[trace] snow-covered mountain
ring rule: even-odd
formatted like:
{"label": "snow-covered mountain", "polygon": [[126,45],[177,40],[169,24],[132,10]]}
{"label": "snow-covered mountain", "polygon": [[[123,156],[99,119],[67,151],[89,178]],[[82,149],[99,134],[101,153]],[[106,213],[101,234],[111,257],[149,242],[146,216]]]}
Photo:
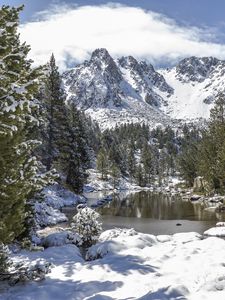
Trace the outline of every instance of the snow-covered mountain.
{"label": "snow-covered mountain", "polygon": [[114,61],[106,49],[96,49],[92,54],[90,59],[63,74],[64,84],[68,95],[67,100],[69,102],[74,101],[79,108],[83,110],[99,123],[102,129],[126,122],[144,122],[152,126],[159,124],[167,125],[174,119],[195,120],[201,118],[208,118],[211,107],[212,108],[215,97],[219,91],[224,90],[225,84],[225,62],[211,57],[204,57],[202,58],[192,57],[182,60],[178,65],[171,69],[162,70],[156,71],[152,65],[143,61],[137,61],[133,56],[123,57]]}
{"label": "snow-covered mountain", "polygon": [[173,88],[174,92],[168,100],[168,106],[164,108],[164,112],[172,118],[190,120],[188,119],[208,118],[216,96],[220,92],[225,90],[225,62],[212,57],[205,57],[201,58],[191,57],[183,60],[175,67],[169,70],[162,70],[161,73],[164,77],[167,83]]}

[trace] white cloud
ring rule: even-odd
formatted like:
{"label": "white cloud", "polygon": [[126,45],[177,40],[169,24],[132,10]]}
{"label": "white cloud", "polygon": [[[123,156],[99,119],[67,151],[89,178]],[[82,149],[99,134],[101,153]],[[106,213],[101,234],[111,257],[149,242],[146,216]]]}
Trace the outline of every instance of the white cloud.
{"label": "white cloud", "polygon": [[61,69],[64,69],[71,58],[79,62],[87,59],[92,51],[97,48],[107,48],[111,55],[115,57],[125,55],[132,55],[140,59],[146,59],[152,62],[159,63],[172,62],[184,57],[193,55],[200,56],[214,56],[225,60],[225,45],[222,45],[207,41],[210,35],[205,29],[199,29],[195,27],[181,27],[174,21],[165,17],[165,16],[138,8],[119,5],[113,5],[109,4],[102,6],[58,6],[53,10],[46,12],[39,16],[40,20],[24,24],[20,28],[21,38],[31,45],[31,50],[30,54],[31,58],[35,60],[36,64],[42,64],[48,61],[52,52],[55,54],[57,62]]}

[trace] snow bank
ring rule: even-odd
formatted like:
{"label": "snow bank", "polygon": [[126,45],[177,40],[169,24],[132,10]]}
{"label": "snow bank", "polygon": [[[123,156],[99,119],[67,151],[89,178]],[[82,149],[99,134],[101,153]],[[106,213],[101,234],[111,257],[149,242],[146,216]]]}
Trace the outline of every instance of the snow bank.
{"label": "snow bank", "polygon": [[134,192],[146,190],[160,192],[176,194],[182,191],[183,190],[177,187],[178,183],[182,183],[185,181],[181,180],[178,176],[168,176],[167,180],[168,181],[163,184],[163,186],[158,186],[158,182],[157,178],[153,186],[141,187],[130,181],[132,180],[128,177],[121,177],[119,178],[115,188],[114,189],[113,179],[109,174],[108,176],[108,180],[101,180],[101,174],[97,171],[94,169],[89,169],[88,172],[89,176],[88,177],[88,182],[84,187],[84,193],[88,193],[100,191],[125,191]]}
{"label": "snow bank", "polygon": [[81,239],[79,235],[70,231],[61,231],[63,232],[58,232],[50,234],[47,236],[43,238],[41,242],[42,246],[47,247],[45,248],[56,246],[62,246],[67,244],[71,244],[80,245],[81,241]]}
{"label": "snow bank", "polygon": [[216,225],[218,227],[225,226],[225,222],[217,222]]}
{"label": "snow bank", "polygon": [[57,184],[44,188],[41,194],[42,198],[42,202],[35,202],[34,207],[35,217],[37,225],[41,227],[52,225],[54,225],[58,223],[67,221],[67,216],[59,210],[63,207],[68,206],[75,206],[79,203],[85,203],[86,199],[83,196],[77,195]]}
{"label": "snow bank", "polygon": [[15,255],[14,259],[21,259],[25,261],[31,261],[38,258],[45,259],[53,264],[52,272],[47,275],[44,281],[37,283],[32,283],[7,289],[1,290],[0,299],[27,300],[38,300],[42,299],[49,300],[95,300],[122,300],[126,299],[147,300],[201,300],[225,300],[225,250],[225,240],[215,237],[210,237],[203,239],[198,233],[185,233],[168,236],[154,236],[135,232],[134,230],[124,230],[114,229],[102,233],[100,242],[90,249],[89,254],[104,253],[103,258],[84,262],[77,247],[69,244],[64,246],[47,248],[45,251],[32,253],[24,251]]}
{"label": "snow bank", "polygon": [[218,227],[213,227],[204,232],[204,235],[210,236],[225,237],[225,227],[221,226],[216,226]]}
{"label": "snow bank", "polygon": [[46,203],[45,202],[41,203],[38,203],[38,202],[34,204],[35,215],[35,219],[38,225],[42,227],[44,227],[43,226],[54,225],[58,223],[67,221],[67,218],[64,213],[63,213],[58,210],[53,208]]}
{"label": "snow bank", "polygon": [[59,185],[53,185],[47,187],[43,190],[44,198],[46,204],[56,209],[59,209],[65,206],[74,206],[78,204],[79,203],[85,203],[86,201],[84,197],[79,195],[77,195],[70,191]]}
{"label": "snow bank", "polygon": [[90,247],[86,255],[86,260],[91,260],[104,257],[107,254],[115,254],[123,250],[126,250],[130,248],[137,248],[142,249],[146,247],[150,247],[156,243],[156,237],[148,234],[138,233],[133,229],[121,229],[117,228],[117,229],[108,230],[102,233],[99,238],[101,242],[94,245]]}
{"label": "snow bank", "polygon": [[[114,190],[114,187],[113,180],[109,174],[108,176],[108,180],[101,180],[101,174],[94,169],[89,169],[88,172],[89,173],[88,182],[84,187],[84,192],[88,193],[89,192],[97,191],[110,190]],[[120,177],[116,186],[116,190],[141,190],[144,189],[140,187],[134,183],[131,183],[128,178]]]}

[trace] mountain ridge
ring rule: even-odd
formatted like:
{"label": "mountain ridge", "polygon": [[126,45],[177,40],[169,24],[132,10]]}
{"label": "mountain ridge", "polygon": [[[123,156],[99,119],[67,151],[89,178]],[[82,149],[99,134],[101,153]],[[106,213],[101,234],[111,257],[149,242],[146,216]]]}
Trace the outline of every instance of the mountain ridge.
{"label": "mountain ridge", "polygon": [[212,57],[191,57],[181,60],[177,65],[170,69],[156,70],[151,64],[144,61],[139,61],[132,56],[124,56],[118,59],[113,59],[105,48],[100,48],[92,52],[91,59],[63,73],[63,80],[67,95],[67,103],[74,102],[78,108],[84,111],[99,123],[100,127],[103,129],[126,123],[133,122],[148,123],[152,128],[160,124],[164,126],[177,120],[191,121],[195,121],[200,118],[207,119],[217,93],[223,91],[225,87],[225,61]]}

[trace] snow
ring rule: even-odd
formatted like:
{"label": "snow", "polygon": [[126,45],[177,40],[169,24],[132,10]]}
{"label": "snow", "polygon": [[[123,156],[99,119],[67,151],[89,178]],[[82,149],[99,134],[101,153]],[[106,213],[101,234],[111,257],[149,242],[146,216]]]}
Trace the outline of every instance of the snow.
{"label": "snow", "polygon": [[[113,180],[109,174],[108,176],[108,180],[103,180],[102,181],[100,172],[99,172],[94,169],[89,169],[88,172],[88,176],[87,183],[84,187],[84,192],[86,193],[96,191],[105,191],[103,190],[114,191]],[[135,184],[136,183],[131,183],[128,178],[122,177],[121,176],[118,183],[115,188],[117,189],[115,190],[139,190],[142,188]]]}
{"label": "snow", "polygon": [[217,227],[224,226],[225,226],[225,222],[217,222],[216,225]]}
{"label": "snow", "polygon": [[204,100],[209,99],[215,100],[214,99],[218,92],[223,90],[224,74],[219,77],[216,71],[207,78],[201,82],[195,81],[181,81],[177,76],[177,72],[175,67],[170,70],[161,70],[161,73],[164,77],[167,83],[174,89],[174,93],[167,99],[168,106],[162,107],[163,111],[173,118],[178,119],[182,119],[187,120],[204,118],[208,119],[210,115],[210,111],[213,106],[213,103],[204,103]]}
{"label": "snow", "polygon": [[[114,189],[112,176],[108,175],[108,180],[103,180],[102,181],[100,172],[94,169],[89,169],[88,171],[88,175],[87,184],[84,185],[84,193],[90,193],[98,191],[132,191],[149,190],[153,190],[153,186],[146,187],[142,187],[138,186],[135,182],[131,182],[131,179],[129,178],[124,177],[120,177],[118,181],[118,185],[117,183]],[[183,182],[180,177],[174,176],[169,176],[168,179],[168,183],[167,183],[162,187],[158,187],[158,191],[162,192],[165,191],[169,190],[170,192],[178,190],[176,187],[178,184]],[[154,184],[154,190],[156,190],[156,184]],[[140,159],[140,156],[137,156],[136,159]]]}
{"label": "snow", "polygon": [[48,235],[41,240],[41,245],[47,248],[49,247],[58,246],[62,246],[67,244],[71,244],[80,245],[81,239],[79,235],[70,231],[66,231],[65,229],[65,231],[53,233]]}
{"label": "snow", "polygon": [[101,130],[114,127],[125,123],[146,123],[153,128],[158,124],[163,126],[170,125],[178,125],[178,120],[191,121],[201,121],[209,118],[210,112],[218,92],[223,92],[225,76],[224,68],[225,66],[224,62],[211,57],[200,58],[194,57],[188,58],[182,61],[176,66],[170,69],[166,69],[155,71],[152,65],[143,62],[139,62],[133,57],[123,57],[114,61],[105,49],[107,53],[104,58],[96,52],[95,60],[94,58],[64,73],[64,83],[67,93],[67,101],[74,101],[78,106],[82,110],[100,125]]}
{"label": "snow", "polygon": [[66,206],[75,206],[79,203],[85,203],[86,199],[83,196],[77,195],[57,184],[46,187],[43,191],[41,195],[44,199],[39,202],[34,202],[34,208],[35,218],[37,225],[41,227],[45,226],[54,225],[58,223],[67,221],[67,218],[64,213],[61,212],[60,209]]}
{"label": "snow", "polygon": [[45,280],[12,287],[5,287],[1,288],[0,300],[38,300],[42,299],[49,300],[86,300],[91,299],[100,300],[122,300],[126,299],[149,300],[179,300],[183,299],[190,300],[225,300],[225,277],[224,269],[225,254],[223,250],[225,246],[225,240],[215,237],[211,237],[204,239],[196,233],[185,233],[168,236],[155,236],[144,234],[129,230],[114,229],[101,234],[99,243],[89,249],[92,257],[102,257],[95,260],[84,261],[77,247],[71,244],[55,247],[51,247],[41,252],[34,252],[22,251],[13,255],[15,261],[21,260],[31,262],[37,259],[45,260],[53,264],[51,273],[47,274]]}
{"label": "snow", "polygon": [[67,221],[67,218],[64,213],[63,213],[58,210],[53,208],[47,204],[45,203],[38,203],[38,202],[34,204],[35,218],[36,221],[38,225],[42,227],[43,226],[54,225],[58,223]]}
{"label": "snow", "polygon": [[126,97],[128,98],[123,99],[123,107],[103,107],[105,108],[97,107],[91,107],[85,110],[85,113],[92,118],[92,120],[98,123],[101,130],[103,131],[110,128],[114,128],[118,125],[119,126],[123,124],[131,123],[135,123],[148,124],[151,128],[155,128],[156,124],[161,126],[169,124],[169,118],[162,112],[143,101],[140,101],[131,97]]}
{"label": "snow", "polygon": [[225,237],[225,227],[223,226],[216,226],[218,227],[213,227],[208,230],[204,232],[204,235],[210,236]]}

